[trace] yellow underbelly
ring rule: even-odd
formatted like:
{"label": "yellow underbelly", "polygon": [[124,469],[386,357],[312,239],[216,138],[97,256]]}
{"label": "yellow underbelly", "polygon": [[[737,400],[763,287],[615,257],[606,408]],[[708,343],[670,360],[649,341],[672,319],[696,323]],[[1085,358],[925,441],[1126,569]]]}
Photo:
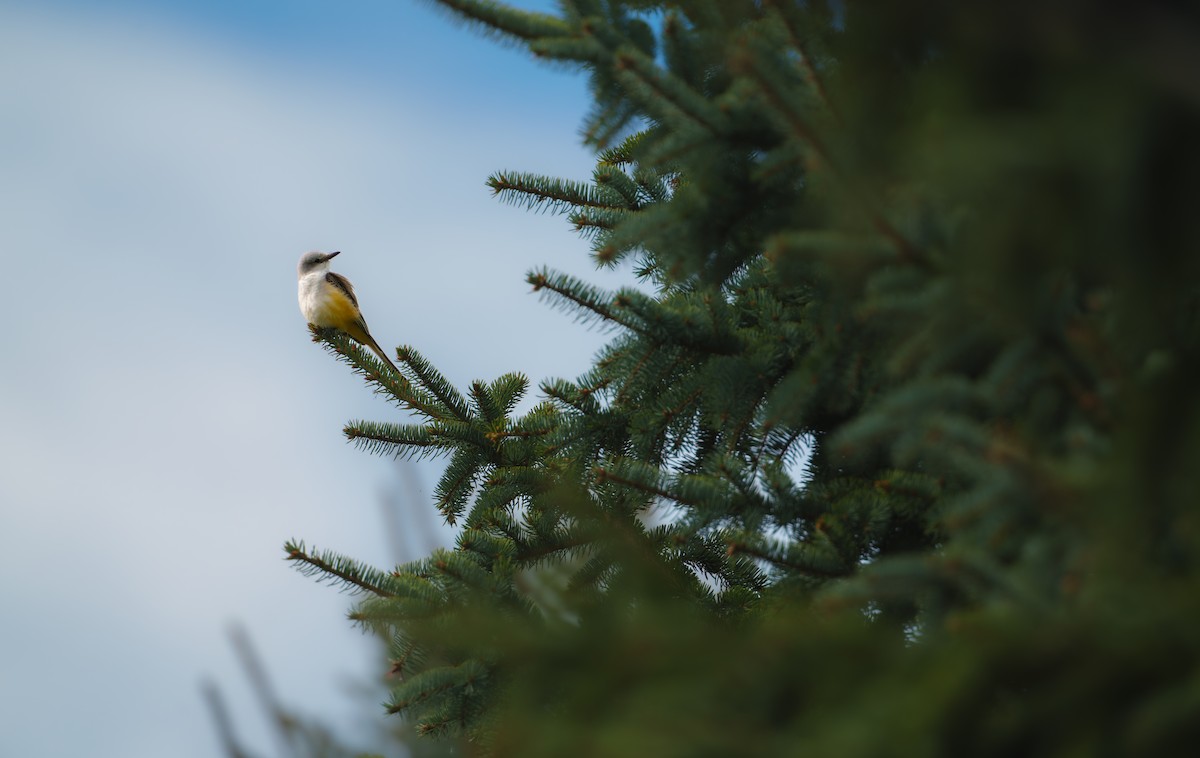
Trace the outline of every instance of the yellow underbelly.
{"label": "yellow underbelly", "polygon": [[358,310],[352,302],[342,293],[335,291],[328,292],[315,303],[310,316],[310,321],[319,327],[331,327],[349,332],[358,324],[359,316]]}

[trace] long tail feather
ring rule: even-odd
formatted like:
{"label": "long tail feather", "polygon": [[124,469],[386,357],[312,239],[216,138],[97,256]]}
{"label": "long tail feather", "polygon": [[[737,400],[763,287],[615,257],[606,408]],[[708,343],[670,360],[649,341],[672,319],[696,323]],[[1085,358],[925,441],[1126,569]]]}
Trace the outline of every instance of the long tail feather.
{"label": "long tail feather", "polygon": [[400,373],[398,368],[373,338],[368,333],[367,337],[369,341],[366,344],[386,363],[390,366],[392,370],[398,374]]}
{"label": "long tail feather", "polygon": [[358,320],[357,322],[342,330],[355,340],[371,349],[398,374],[400,373],[397,367],[385,352],[370,334],[364,322]]}

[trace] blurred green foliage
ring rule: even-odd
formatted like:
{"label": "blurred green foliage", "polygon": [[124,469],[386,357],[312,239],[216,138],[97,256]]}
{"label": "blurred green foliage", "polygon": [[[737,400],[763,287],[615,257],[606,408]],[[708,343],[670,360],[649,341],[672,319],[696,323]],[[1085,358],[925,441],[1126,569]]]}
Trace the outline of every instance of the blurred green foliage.
{"label": "blurred green foliage", "polygon": [[416,423],[351,422],[347,435],[378,454],[450,456],[435,505],[462,529],[456,548],[388,572],[289,543],[289,557],[303,569],[367,593],[352,617],[388,640],[395,684],[390,705],[429,735],[458,735],[482,755],[1187,755],[1200,738],[1200,393],[1200,22],[1195,6],[1152,3],[1103,6],[1059,0],[1010,3],[564,0],[556,17],[480,0],[440,0],[436,4],[537,55],[585,70],[596,99],[583,131],[599,157],[589,182],[502,171],[488,181],[503,200],[560,210],[592,244],[597,265],[634,265],[644,286],[610,293],[545,269],[528,280],[553,303],[615,332],[587,375],[541,382],[539,404],[515,414],[529,381],[518,373],[457,390],[411,347],[399,348],[399,376],[337,332],[313,334],[418,419]]}

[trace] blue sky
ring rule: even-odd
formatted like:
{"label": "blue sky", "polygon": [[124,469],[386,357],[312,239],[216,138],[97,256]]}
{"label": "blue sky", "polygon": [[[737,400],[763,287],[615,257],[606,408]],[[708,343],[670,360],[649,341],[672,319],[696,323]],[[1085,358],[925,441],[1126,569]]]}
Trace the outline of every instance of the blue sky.
{"label": "blue sky", "polygon": [[[419,0],[208,2],[6,0],[0,4],[0,238],[8,292],[0,307],[6,328],[0,371],[0,601],[0,755],[213,756],[219,749],[198,689],[205,678],[223,685],[249,742],[269,747],[226,637],[230,622],[246,625],[286,700],[350,730],[375,713],[347,691],[370,683],[380,669],[376,647],[343,619],[351,600],[292,571],[281,558],[282,542],[294,536],[383,565],[418,557],[449,537],[427,502],[437,465],[410,468],[354,450],[339,434],[345,420],[406,418],[310,342],[296,305],[295,263],[307,249],[341,249],[337,269],[355,281],[371,330],[383,345],[413,344],[459,384],[517,369],[537,378],[578,375],[604,340],[530,295],[523,273],[544,263],[613,287],[629,274],[596,272],[564,220],[499,204],[483,185],[488,173],[511,168],[586,179],[593,162],[576,135],[588,102],[583,79],[477,35]],[[390,502],[405,530],[398,543],[387,534],[382,504]]]}

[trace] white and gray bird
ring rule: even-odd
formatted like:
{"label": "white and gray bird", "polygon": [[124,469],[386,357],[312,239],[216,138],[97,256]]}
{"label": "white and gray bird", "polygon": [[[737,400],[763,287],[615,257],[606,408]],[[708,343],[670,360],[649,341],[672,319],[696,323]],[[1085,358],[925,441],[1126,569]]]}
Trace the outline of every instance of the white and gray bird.
{"label": "white and gray bird", "polygon": [[344,277],[329,270],[329,261],[341,252],[337,251],[332,253],[310,252],[302,256],[298,265],[298,297],[300,309],[309,324],[319,327],[337,329],[373,351],[398,374],[399,370],[371,335],[361,312],[351,283]]}

